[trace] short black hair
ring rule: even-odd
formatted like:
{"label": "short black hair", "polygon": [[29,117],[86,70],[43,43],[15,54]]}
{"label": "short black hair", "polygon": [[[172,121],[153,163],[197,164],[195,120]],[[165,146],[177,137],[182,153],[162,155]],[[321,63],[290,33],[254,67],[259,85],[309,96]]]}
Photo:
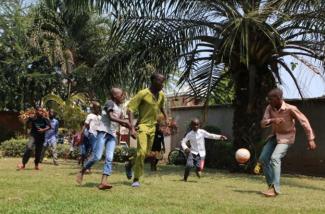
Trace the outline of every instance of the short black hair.
{"label": "short black hair", "polygon": [[277,95],[281,98],[283,98],[283,93],[282,89],[278,88],[272,88],[274,89],[270,90],[269,94],[273,93]]}
{"label": "short black hair", "polygon": [[201,122],[199,118],[194,118],[191,120],[191,124],[195,123],[199,123],[200,125]]}
{"label": "short black hair", "polygon": [[151,82],[152,82],[160,76],[163,76],[164,78],[164,75],[158,72],[154,72],[150,77]]}

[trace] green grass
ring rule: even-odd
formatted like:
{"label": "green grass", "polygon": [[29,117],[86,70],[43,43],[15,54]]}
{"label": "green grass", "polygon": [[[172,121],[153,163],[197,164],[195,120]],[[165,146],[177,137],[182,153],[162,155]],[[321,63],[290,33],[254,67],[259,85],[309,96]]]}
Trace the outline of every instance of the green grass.
{"label": "green grass", "polygon": [[276,198],[265,198],[258,192],[265,189],[263,177],[241,174],[234,174],[216,170],[207,170],[202,178],[198,179],[192,173],[187,183],[180,181],[183,173],[183,168],[174,166],[161,166],[157,173],[151,173],[147,171],[140,188],[136,189],[130,187],[130,182],[125,177],[123,164],[114,164],[114,174],[109,178],[114,188],[106,191],[99,191],[96,187],[100,179],[102,163],[96,165],[92,174],[85,177],[83,186],[77,186],[74,180],[79,169],[75,161],[60,162],[60,166],[54,166],[50,164],[44,164],[41,171],[32,170],[32,160],[25,171],[16,171],[15,166],[21,159],[2,158],[0,162],[0,213],[88,213],[92,214],[103,213],[242,213],[325,213],[325,179],[318,178],[286,175],[282,179],[282,194]]}

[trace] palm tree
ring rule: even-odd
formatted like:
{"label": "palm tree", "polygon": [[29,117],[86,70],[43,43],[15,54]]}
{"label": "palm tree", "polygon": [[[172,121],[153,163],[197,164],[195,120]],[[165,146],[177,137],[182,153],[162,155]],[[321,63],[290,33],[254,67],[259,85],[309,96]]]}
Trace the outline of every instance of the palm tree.
{"label": "palm tree", "polygon": [[230,77],[234,85],[235,95],[234,105],[235,109],[233,125],[234,143],[236,147],[247,146],[242,140],[243,136],[251,135],[255,136],[254,141],[259,142],[261,131],[258,125],[250,129],[250,127],[261,119],[266,103],[265,98],[269,90],[282,82],[279,70],[282,69],[290,75],[294,81],[301,96],[303,96],[302,90],[299,86],[292,70],[285,60],[285,57],[292,57],[308,67],[311,72],[321,73],[318,69],[308,63],[309,58],[320,64],[324,61],[325,11],[325,2],[321,0],[197,0],[119,0],[99,0],[95,1],[83,0],[72,6],[81,8],[86,5],[92,5],[105,11],[112,11],[116,16],[116,34],[121,38],[130,42],[141,41],[146,43],[149,50],[153,41],[166,47],[174,47],[180,61],[185,68],[180,82],[188,82],[191,87],[191,94],[205,99],[207,104],[212,92],[225,78]]}
{"label": "palm tree", "polygon": [[83,122],[86,115],[85,111],[83,111],[83,107],[87,104],[87,99],[84,94],[78,93],[74,94],[72,94],[66,99],[64,99],[59,96],[54,94],[50,94],[46,95],[43,99],[43,103],[47,106],[54,109],[58,114],[59,118],[64,121],[64,127],[70,130],[80,130],[82,122]]}

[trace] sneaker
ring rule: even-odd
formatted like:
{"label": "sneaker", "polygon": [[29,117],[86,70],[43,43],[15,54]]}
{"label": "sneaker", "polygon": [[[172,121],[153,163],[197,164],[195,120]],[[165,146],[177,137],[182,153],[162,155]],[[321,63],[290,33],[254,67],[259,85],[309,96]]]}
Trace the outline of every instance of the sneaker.
{"label": "sneaker", "polygon": [[99,190],[102,190],[111,189],[113,186],[109,184],[100,184],[97,186]]}
{"label": "sneaker", "polygon": [[20,163],[20,164],[17,165],[17,170],[24,170],[25,169],[25,165]]}
{"label": "sneaker", "polygon": [[140,185],[139,181],[135,181],[137,182],[133,182],[131,186],[134,187],[140,187]]}
{"label": "sneaker", "polygon": [[79,173],[76,178],[76,182],[80,185],[82,184],[83,178],[83,174],[81,173]]}
{"label": "sneaker", "polygon": [[40,167],[39,166],[35,166],[34,170],[35,169],[36,170],[40,170]]}
{"label": "sneaker", "polygon": [[54,165],[57,166],[59,165],[58,162],[54,162]]}

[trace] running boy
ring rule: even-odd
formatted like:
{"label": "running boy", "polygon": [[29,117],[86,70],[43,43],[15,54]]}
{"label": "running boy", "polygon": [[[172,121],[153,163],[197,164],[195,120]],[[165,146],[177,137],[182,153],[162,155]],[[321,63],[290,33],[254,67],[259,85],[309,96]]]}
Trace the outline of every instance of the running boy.
{"label": "running boy", "polygon": [[91,113],[87,115],[84,125],[81,132],[84,136],[83,135],[84,139],[82,146],[81,144],[81,162],[82,166],[84,165],[84,161],[87,159],[88,155],[92,153],[94,150],[96,144],[97,138],[97,131],[100,125],[101,119],[101,107],[99,103],[94,101],[92,102],[91,103]]}
{"label": "running boy", "polygon": [[142,90],[137,93],[131,100],[128,105],[128,116],[130,124],[133,125],[134,112],[139,112],[139,117],[137,123],[137,132],[134,126],[132,126],[131,133],[132,137],[137,139],[137,152],[135,160],[134,169],[134,178],[131,187],[139,187],[140,185],[139,179],[143,175],[144,171],[144,162],[145,158],[150,152],[153,142],[156,129],[156,125],[159,113],[161,112],[164,116],[165,121],[167,121],[167,116],[164,109],[165,96],[162,91],[165,78],[162,74],[155,73],[150,76],[151,83],[150,87]]}
{"label": "running boy", "polygon": [[101,190],[110,189],[113,187],[107,181],[108,176],[110,176],[112,172],[112,164],[115,146],[116,146],[116,134],[119,125],[131,128],[130,123],[126,120],[123,119],[122,109],[120,105],[124,102],[124,94],[122,90],[118,88],[112,88],[111,91],[111,99],[105,104],[101,119],[101,123],[97,130],[97,140],[95,148],[90,160],[86,162],[80,173],[77,177],[77,183],[82,184],[83,176],[88,168],[89,170],[94,164],[100,160],[102,156],[105,148],[105,160],[101,182],[97,187]]}
{"label": "running boy", "polygon": [[43,146],[45,139],[45,132],[49,130],[51,128],[50,121],[46,118],[43,115],[42,109],[39,107],[36,108],[36,113],[35,117],[31,118],[27,121],[27,125],[31,128],[30,135],[30,140],[26,147],[26,149],[23,156],[21,164],[18,164],[18,169],[25,169],[25,167],[31,155],[33,147],[35,147],[35,170],[40,170],[39,165],[41,158]]}
{"label": "running boy", "polygon": [[165,152],[165,148],[164,135],[162,130],[161,129],[159,122],[158,122],[156,126],[156,130],[152,147],[151,151],[152,155],[151,160],[151,171],[157,171],[157,165],[159,161],[158,156],[162,155],[161,154],[161,150],[164,154]]}
{"label": "running boy", "polygon": [[[187,181],[191,168],[195,167],[197,176],[200,177],[201,175],[201,171],[203,170],[204,166],[204,162],[206,154],[205,143],[205,138],[219,140],[227,140],[227,137],[222,135],[211,134],[204,130],[199,128],[200,126],[200,120],[196,118],[191,121],[191,131],[188,133],[186,135],[181,141],[181,145],[187,155],[187,159],[184,176],[184,181]],[[190,149],[186,144],[189,140],[190,145]]]}

